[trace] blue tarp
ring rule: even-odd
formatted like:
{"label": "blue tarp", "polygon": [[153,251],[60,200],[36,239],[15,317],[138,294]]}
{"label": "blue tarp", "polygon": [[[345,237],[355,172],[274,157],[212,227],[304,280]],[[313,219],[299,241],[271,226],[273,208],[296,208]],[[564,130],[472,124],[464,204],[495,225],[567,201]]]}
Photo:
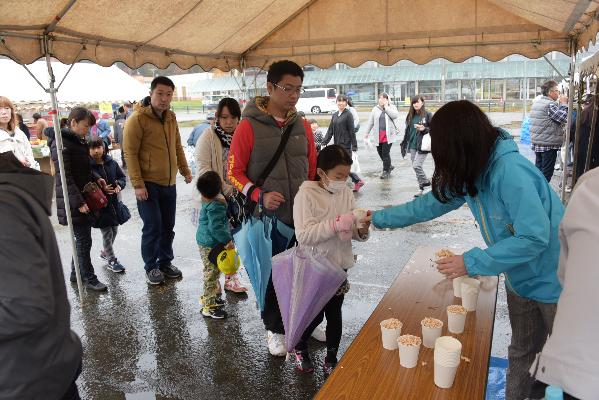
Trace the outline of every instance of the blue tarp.
{"label": "blue tarp", "polygon": [[505,400],[506,373],[508,364],[508,360],[503,358],[491,357],[490,362],[486,394],[486,400]]}

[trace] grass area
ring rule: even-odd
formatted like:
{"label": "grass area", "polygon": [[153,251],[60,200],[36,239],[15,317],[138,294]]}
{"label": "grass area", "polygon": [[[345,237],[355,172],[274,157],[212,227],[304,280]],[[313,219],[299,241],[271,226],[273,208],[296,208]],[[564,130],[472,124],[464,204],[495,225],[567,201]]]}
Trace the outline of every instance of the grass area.
{"label": "grass area", "polygon": [[202,101],[200,100],[175,100],[171,102],[171,107],[176,108],[183,108],[187,107],[194,108],[201,108],[202,106]]}
{"label": "grass area", "polygon": [[203,120],[192,120],[188,121],[184,121],[178,122],[178,126],[181,128],[192,127],[194,127],[199,124],[205,121]]}

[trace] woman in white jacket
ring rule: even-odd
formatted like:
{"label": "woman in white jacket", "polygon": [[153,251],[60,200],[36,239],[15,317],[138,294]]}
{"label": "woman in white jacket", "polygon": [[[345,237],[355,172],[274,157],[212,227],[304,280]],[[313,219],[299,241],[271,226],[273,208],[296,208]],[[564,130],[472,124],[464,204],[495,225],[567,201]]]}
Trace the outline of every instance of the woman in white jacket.
{"label": "woman in white jacket", "polygon": [[19,128],[14,105],[8,98],[0,95],[0,153],[5,152],[13,152],[14,154],[24,166],[34,168],[37,164],[33,156],[31,146],[26,136]]}
{"label": "woman in white jacket", "polygon": [[[232,98],[223,98],[219,103],[217,110],[215,114],[216,121],[213,127],[208,127],[201,135],[196,144],[194,155],[197,167],[196,182],[198,177],[209,171],[214,171],[221,177],[222,189],[222,193],[226,199],[230,198],[234,193],[234,187],[226,180],[227,172],[229,150],[233,135],[241,117],[241,111],[238,102]],[[225,290],[236,293],[242,293],[248,290],[239,280],[238,274],[225,275]],[[195,189],[192,195],[193,201],[197,203],[201,202],[201,197],[198,191]],[[193,186],[195,188],[195,182]]]}
{"label": "woman in white jacket", "polygon": [[390,153],[391,149],[393,143],[401,139],[400,134],[395,121],[399,118],[399,113],[396,107],[390,103],[388,93],[381,93],[378,100],[378,105],[373,108],[370,115],[366,129],[365,139],[368,139],[372,130],[372,142],[377,148],[378,153],[383,163],[383,171],[380,177],[382,179],[389,179],[391,171],[395,168],[392,164]]}
{"label": "woman in white jacket", "polygon": [[558,278],[563,287],[558,303],[551,336],[547,340],[537,362],[533,363],[530,373],[538,380],[547,384],[559,386],[566,392],[564,398],[599,399],[599,346],[596,341],[599,330],[599,293],[596,286],[599,281],[596,247],[599,242],[599,224],[596,217],[599,213],[599,168],[595,168],[581,177],[574,190],[561,223],[559,233],[561,245]]}
{"label": "woman in white jacket", "polygon": [[[351,190],[345,183],[349,175],[352,159],[344,147],[339,145],[332,145],[322,149],[317,158],[317,181],[305,181],[301,186],[294,200],[293,213],[296,237],[300,246],[315,248],[318,253],[323,254],[334,264],[345,270],[354,266],[351,239],[363,241],[368,239],[369,222],[364,223],[363,227],[358,229],[355,222],[364,222],[357,221],[352,212],[355,208],[355,200]],[[321,323],[325,314],[327,321],[326,331],[327,353],[324,365],[324,373],[328,375],[337,364],[337,354],[342,332],[342,319],[341,310],[345,294],[350,287],[346,281],[307,328],[294,351],[297,363],[296,368],[303,372],[312,372],[314,368],[308,352],[307,342],[314,329]]]}

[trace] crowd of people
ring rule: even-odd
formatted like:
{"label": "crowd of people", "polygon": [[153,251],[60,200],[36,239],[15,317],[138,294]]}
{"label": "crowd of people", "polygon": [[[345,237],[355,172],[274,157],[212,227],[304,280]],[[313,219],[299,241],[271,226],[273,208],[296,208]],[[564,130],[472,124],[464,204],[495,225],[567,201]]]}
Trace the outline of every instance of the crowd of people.
{"label": "crowd of people", "polygon": [[[79,339],[70,329],[70,311],[54,232],[49,221],[53,184],[59,223],[72,225],[76,244],[75,254],[86,289],[105,292],[109,288],[97,278],[91,260],[92,228],[100,228],[103,240],[101,256],[114,274],[126,271],[116,256],[113,245],[119,228],[131,215],[118,196],[130,179],[142,223],[141,252],[147,283],[154,286],[183,275],[173,263],[177,197],[177,173],[194,188],[193,201],[201,204],[196,240],[202,263],[201,315],[220,321],[228,316],[220,282],[221,273],[213,252],[246,248],[233,237],[239,226],[264,217],[276,220],[269,237],[273,257],[296,245],[320,251],[335,266],[346,271],[353,267],[352,240],[368,241],[371,223],[375,228],[400,228],[437,218],[467,203],[487,246],[440,259],[436,268],[448,278],[504,274],[512,336],[508,352],[506,399],[542,398],[546,384],[560,385],[571,398],[592,398],[599,390],[597,356],[592,334],[599,325],[594,309],[592,244],[599,239],[597,227],[581,213],[599,211],[596,195],[599,178],[596,169],[583,176],[564,215],[564,206],[549,184],[558,143],[566,109],[551,80],[543,86],[544,97],[533,106],[531,129],[537,167],[521,155],[510,133],[492,125],[487,116],[470,101],[452,101],[433,114],[426,110],[423,96],[412,97],[403,132],[398,127],[399,111],[382,92],[367,121],[366,134],[375,146],[383,165],[380,179],[389,179],[394,168],[389,154],[393,143],[400,141],[402,154],[410,156],[420,191],[410,202],[382,210],[369,210],[365,217],[356,218],[356,193],[365,183],[351,168],[356,159],[359,118],[348,97],[340,94],[326,134],[320,131],[317,120],[307,120],[294,110],[303,89],[304,70],[292,61],[278,61],[269,66],[265,96],[254,97],[242,111],[236,99],[222,98],[214,115],[191,134],[188,144],[195,146],[196,173],[193,177],[185,156],[175,113],[170,108],[175,86],[170,79],[160,76],[151,81],[150,96],[132,112],[129,104],[117,109],[113,135],[107,123],[85,107],[73,107],[61,128],[63,164],[58,163],[58,145],[53,130],[42,130],[48,137],[57,173],[55,179],[32,169],[30,146],[11,101],[0,96],[0,217],[12,230],[1,229],[0,263],[6,276],[0,283],[0,357],[4,361],[0,397],[79,399],[75,382],[81,370],[82,351]],[[342,331],[342,305],[350,284],[345,280],[307,328],[292,352],[298,371],[314,372],[307,341],[326,317],[325,336],[327,352],[322,368],[328,375],[336,368]],[[286,356],[285,329],[271,275],[268,281],[261,313],[268,351],[274,356]],[[247,291],[236,273],[225,274],[224,289],[238,294]],[[107,151],[113,140],[121,144],[127,176]],[[91,184],[106,196],[106,205],[97,209],[87,196]],[[435,164],[430,180],[422,167],[430,152]],[[9,251],[25,240],[32,244],[24,254]],[[570,343],[571,334],[580,335],[580,344]],[[70,281],[77,280],[73,260]],[[583,319],[574,310],[588,310]],[[67,210],[63,185],[71,207]],[[289,240],[275,240],[290,233]],[[58,172],[63,168],[65,182]]]}

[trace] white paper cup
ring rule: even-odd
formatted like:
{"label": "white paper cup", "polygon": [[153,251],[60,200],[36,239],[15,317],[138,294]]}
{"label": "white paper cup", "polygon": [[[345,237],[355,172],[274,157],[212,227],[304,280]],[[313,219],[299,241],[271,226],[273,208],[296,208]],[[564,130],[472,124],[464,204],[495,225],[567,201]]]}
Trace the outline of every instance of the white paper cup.
{"label": "white paper cup", "polygon": [[407,345],[400,343],[398,337],[398,345],[399,351],[400,365],[405,368],[412,368],[416,367],[418,361],[419,353],[421,345],[420,344],[416,345]]}
{"label": "white paper cup", "polygon": [[450,367],[459,365],[460,361],[462,345],[460,341],[452,337],[448,336],[442,336],[437,339],[435,343],[434,357],[434,361],[440,365],[446,367]]}
{"label": "white paper cup", "polygon": [[437,338],[441,337],[442,331],[442,325],[437,328],[430,328],[426,326],[421,323],[422,329],[422,337],[424,346],[431,349],[435,347],[435,342]]}
{"label": "white paper cup", "polygon": [[461,284],[462,298],[462,305],[469,311],[476,311],[477,301],[480,289],[480,281],[470,278],[463,280]]}
{"label": "white paper cup", "polygon": [[439,387],[444,389],[451,388],[453,385],[458,366],[452,367],[445,367],[440,365],[435,362],[434,365],[434,381],[435,385]]}
{"label": "white paper cup", "polygon": [[391,350],[398,350],[398,344],[397,340],[401,333],[401,325],[399,328],[391,329],[385,328],[382,324],[386,321],[381,321],[381,330],[382,344],[384,349]]}
{"label": "white paper cup", "polygon": [[464,331],[465,323],[467,314],[457,313],[449,311],[449,306],[447,311],[448,319],[448,331],[455,334],[459,334]]}
{"label": "white paper cup", "polygon": [[356,217],[356,226],[359,230],[360,229],[364,227],[364,223],[359,221],[363,221],[367,216],[367,210],[359,208],[352,210],[353,215]]}
{"label": "white paper cup", "polygon": [[453,287],[454,297],[456,297],[460,298],[461,296],[461,284],[464,278],[466,278],[466,276],[461,276],[463,277],[454,278],[452,282],[453,283]]}

